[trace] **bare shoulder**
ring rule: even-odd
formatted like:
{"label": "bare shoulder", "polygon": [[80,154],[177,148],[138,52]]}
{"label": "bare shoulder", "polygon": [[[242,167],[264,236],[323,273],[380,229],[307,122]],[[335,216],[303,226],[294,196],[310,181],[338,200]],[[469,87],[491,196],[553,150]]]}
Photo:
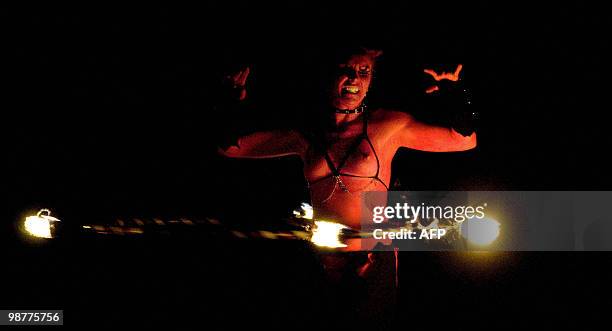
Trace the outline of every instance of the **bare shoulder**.
{"label": "bare shoulder", "polygon": [[391,109],[387,109],[379,108],[372,112],[371,111],[371,115],[370,120],[372,124],[388,129],[395,128],[402,128],[406,126],[413,121],[413,117],[409,114],[405,112]]}

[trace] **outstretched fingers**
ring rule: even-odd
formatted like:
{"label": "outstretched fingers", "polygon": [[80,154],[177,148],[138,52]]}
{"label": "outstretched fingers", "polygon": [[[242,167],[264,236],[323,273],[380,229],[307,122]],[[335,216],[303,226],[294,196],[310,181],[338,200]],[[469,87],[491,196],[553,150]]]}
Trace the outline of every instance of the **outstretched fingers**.
{"label": "outstretched fingers", "polygon": [[455,70],[454,72],[446,72],[438,73],[435,71],[431,69],[424,69],[424,73],[425,73],[431,76],[435,81],[448,80],[453,81],[455,82],[459,80],[459,77],[463,67],[460,63]]}
{"label": "outstretched fingers", "polygon": [[236,85],[241,86],[245,86],[246,84],[247,79],[250,73],[250,67],[247,67],[243,70],[239,71],[237,75],[236,74],[236,79],[235,81]]}

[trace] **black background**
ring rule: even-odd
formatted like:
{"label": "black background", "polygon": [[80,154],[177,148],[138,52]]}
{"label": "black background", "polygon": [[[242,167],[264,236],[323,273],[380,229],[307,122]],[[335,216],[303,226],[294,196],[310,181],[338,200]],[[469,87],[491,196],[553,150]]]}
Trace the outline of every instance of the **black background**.
{"label": "black background", "polygon": [[[212,108],[224,71],[250,64],[252,95],[259,103],[257,126],[287,126],[308,115],[298,106],[318,83],[315,69],[320,53],[353,38],[384,49],[374,84],[379,98],[410,111],[411,100],[418,92],[421,67],[464,63],[475,106],[481,115],[478,149],[466,153],[436,154],[404,150],[394,159],[394,176],[407,190],[609,190],[611,182],[607,154],[610,144],[607,119],[608,55],[607,18],[604,10],[580,3],[536,8],[533,4],[410,4],[354,2],[336,5],[308,2],[262,5],[237,2],[212,2],[199,7],[163,6],[74,6],[7,8],[2,12],[2,150],[3,223],[11,243],[14,223],[25,211],[48,205],[70,222],[111,221],[119,217],[222,217],[229,221],[256,207],[258,217],[273,219],[284,215],[307,196],[299,160],[223,160],[214,151],[214,132],[223,126]],[[539,312],[564,311],[569,318],[577,306],[588,305],[596,313],[607,300],[606,267],[611,258],[606,254],[550,253],[509,253],[484,266],[454,255],[406,253],[403,283],[444,284],[431,295],[402,289],[403,308],[417,306],[420,313],[452,302],[453,314],[475,322]],[[176,241],[141,243],[108,242],[91,244],[93,254],[78,264],[61,253],[40,253],[40,247],[22,247],[20,240],[6,247],[12,262],[3,272],[22,286],[34,267],[18,257],[24,255],[50,264],[42,273],[61,282],[49,294],[9,295],[5,305],[72,305],[79,300],[87,301],[94,311],[106,309],[125,297],[124,292],[105,292],[115,280],[138,275],[146,280],[133,304],[146,306],[147,298],[159,296],[146,286],[155,287],[185,306],[192,288],[182,283],[182,277],[221,280],[219,287],[235,284],[250,290],[257,284],[229,274],[258,271],[254,278],[296,289],[299,283],[281,280],[279,269],[303,275],[302,260],[278,253],[277,247],[260,248],[276,257],[263,258],[268,269],[244,265],[249,258],[222,252],[221,246],[201,247],[192,242],[194,255],[175,260]],[[213,277],[205,270],[199,250],[223,269],[233,258],[243,262],[244,270],[236,266]],[[262,301],[265,296],[247,292],[236,306],[243,308]],[[287,307],[280,304],[253,309],[250,314],[281,314]],[[165,287],[153,281],[160,274],[182,285]],[[94,296],[104,293],[102,300],[69,299],[84,291]],[[146,251],[136,268],[129,257],[133,249]],[[68,290],[64,279],[81,279],[83,288]],[[71,273],[53,269],[54,258],[62,260]],[[240,310],[216,308],[223,316],[240,315]],[[584,293],[578,300],[568,301],[567,293]],[[109,253],[119,261],[105,260]]]}

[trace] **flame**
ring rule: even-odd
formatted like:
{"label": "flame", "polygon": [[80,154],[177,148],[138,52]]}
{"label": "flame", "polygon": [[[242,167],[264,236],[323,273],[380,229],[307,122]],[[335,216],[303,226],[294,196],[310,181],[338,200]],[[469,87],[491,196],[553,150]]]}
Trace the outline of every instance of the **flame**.
{"label": "flame", "polygon": [[497,220],[490,218],[477,219],[473,218],[465,221],[461,226],[461,235],[469,241],[474,244],[482,246],[488,245],[497,239],[500,233],[500,224]]}
{"label": "flame", "polygon": [[51,212],[47,209],[42,209],[34,216],[30,216],[26,217],[24,224],[25,231],[29,234],[35,237],[44,238],[53,238],[52,230],[53,226],[52,222],[59,222],[60,220],[54,217],[50,216]]}
{"label": "flame", "polygon": [[348,228],[348,227],[338,223],[326,221],[314,221],[315,225],[312,235],[311,242],[317,246],[333,248],[338,248],[347,247],[347,245],[341,242],[340,237],[342,230]]}
{"label": "flame", "polygon": [[313,207],[309,204],[305,202],[302,202],[300,206],[300,210],[294,210],[293,213],[297,218],[302,218],[312,220],[314,217],[314,212]]}

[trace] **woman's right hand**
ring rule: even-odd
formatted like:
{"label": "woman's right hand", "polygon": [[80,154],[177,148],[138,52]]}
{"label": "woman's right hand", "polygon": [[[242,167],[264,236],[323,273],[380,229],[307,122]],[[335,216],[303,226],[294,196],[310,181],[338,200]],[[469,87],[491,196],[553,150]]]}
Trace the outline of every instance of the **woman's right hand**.
{"label": "woman's right hand", "polygon": [[246,85],[247,79],[249,75],[250,71],[250,67],[247,67],[232,74],[225,76],[225,82],[234,90],[240,101],[245,100],[247,96]]}

